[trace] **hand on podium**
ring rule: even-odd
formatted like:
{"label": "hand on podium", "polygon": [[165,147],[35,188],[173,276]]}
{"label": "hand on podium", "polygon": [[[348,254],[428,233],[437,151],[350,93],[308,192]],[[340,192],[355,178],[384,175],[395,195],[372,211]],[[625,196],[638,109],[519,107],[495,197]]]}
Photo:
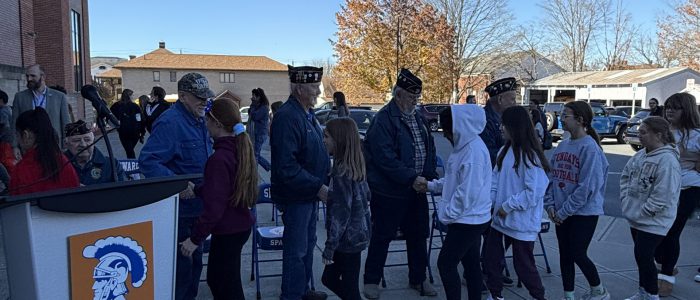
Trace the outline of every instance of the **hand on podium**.
{"label": "hand on podium", "polygon": [[179,193],[179,197],[182,199],[191,199],[195,197],[194,189],[195,185],[195,184],[190,181],[191,182],[188,182],[188,188]]}
{"label": "hand on podium", "polygon": [[198,248],[198,245],[194,244],[189,238],[179,244],[181,245],[181,246],[180,250],[182,255],[190,257],[194,251]]}

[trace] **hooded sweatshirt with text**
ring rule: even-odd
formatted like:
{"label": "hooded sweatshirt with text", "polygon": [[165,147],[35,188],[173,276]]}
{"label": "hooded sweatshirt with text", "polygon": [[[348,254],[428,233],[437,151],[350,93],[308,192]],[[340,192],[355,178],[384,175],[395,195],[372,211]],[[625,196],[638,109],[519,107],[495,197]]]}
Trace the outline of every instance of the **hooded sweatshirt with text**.
{"label": "hooded sweatshirt with text", "polygon": [[605,214],[603,207],[609,164],[602,149],[590,135],[575,139],[566,139],[559,143],[550,160],[551,171],[549,175],[550,183],[545,196],[544,207],[548,209],[554,207],[557,217],[562,221],[572,215],[587,216],[593,216]]}
{"label": "hooded sweatshirt with text", "polygon": [[459,223],[464,224],[484,224],[490,220],[491,203],[490,199],[491,179],[491,164],[489,152],[479,135],[483,130],[486,124],[486,117],[483,109],[477,105],[468,104],[464,105],[452,105],[453,130],[454,146],[445,166],[445,177],[428,183],[428,189],[433,192],[442,191],[442,196],[438,203],[438,219],[445,224]]}
{"label": "hooded sweatshirt with text", "polygon": [[623,169],[620,181],[620,194],[622,213],[629,222],[631,227],[649,233],[665,236],[675,221],[682,180],[678,149],[671,145],[666,145],[647,153],[645,148],[638,152],[631,158]]}

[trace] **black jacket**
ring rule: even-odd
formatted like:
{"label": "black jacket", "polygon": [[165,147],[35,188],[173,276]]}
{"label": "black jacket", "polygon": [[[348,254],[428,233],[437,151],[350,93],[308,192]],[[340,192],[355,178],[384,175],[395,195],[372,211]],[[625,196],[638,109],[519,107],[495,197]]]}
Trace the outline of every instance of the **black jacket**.
{"label": "black jacket", "polygon": [[403,198],[416,195],[412,185],[416,177],[423,176],[429,181],[438,177],[436,170],[436,151],[433,138],[428,130],[427,123],[421,115],[416,113],[416,117],[426,149],[426,157],[422,174],[417,174],[415,169],[413,136],[409,127],[402,119],[402,114],[395,100],[393,99],[375,115],[367,131],[364,143],[364,151],[368,182],[372,192],[391,198]]}
{"label": "black jacket", "polygon": [[[153,124],[158,117],[169,108],[170,108],[171,104],[163,100],[164,101],[159,101],[152,103],[146,103],[144,106],[144,121],[143,125],[144,130],[146,130],[151,133]],[[149,112],[155,105],[155,109],[149,114]]]}

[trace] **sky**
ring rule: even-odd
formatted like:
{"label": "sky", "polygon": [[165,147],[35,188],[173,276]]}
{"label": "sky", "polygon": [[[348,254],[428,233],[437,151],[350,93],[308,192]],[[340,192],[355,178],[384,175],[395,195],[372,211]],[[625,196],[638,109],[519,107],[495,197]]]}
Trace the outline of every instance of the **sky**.
{"label": "sky", "polygon": [[[329,40],[334,39],[337,26],[335,17],[345,0],[202,0],[196,1],[170,0],[126,0],[116,1],[94,0],[89,2],[89,26],[91,56],[114,56],[126,58],[130,55],[140,56],[157,48],[160,41],[164,41],[168,49],[176,53],[198,54],[251,55],[269,57],[282,63],[300,65],[320,60],[333,60],[334,51]],[[665,0],[625,0],[634,22],[646,32],[655,32],[657,15],[664,10],[669,11],[670,7]],[[538,21],[541,11],[537,4],[544,0],[509,0],[509,5],[515,17],[516,24],[526,24]]]}

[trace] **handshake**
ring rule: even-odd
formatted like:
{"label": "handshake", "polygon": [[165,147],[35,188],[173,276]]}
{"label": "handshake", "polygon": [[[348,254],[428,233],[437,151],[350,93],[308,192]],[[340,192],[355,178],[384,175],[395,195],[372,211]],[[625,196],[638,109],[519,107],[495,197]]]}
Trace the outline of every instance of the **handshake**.
{"label": "handshake", "polygon": [[425,177],[419,176],[413,181],[412,188],[418,193],[423,193],[427,192],[428,188],[428,182]]}

